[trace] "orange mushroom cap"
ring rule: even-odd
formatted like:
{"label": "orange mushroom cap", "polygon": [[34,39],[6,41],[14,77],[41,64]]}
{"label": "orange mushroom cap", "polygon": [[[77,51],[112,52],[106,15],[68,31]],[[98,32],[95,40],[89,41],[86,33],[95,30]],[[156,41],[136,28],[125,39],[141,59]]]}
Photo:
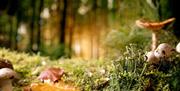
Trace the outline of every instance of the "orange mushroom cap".
{"label": "orange mushroom cap", "polygon": [[149,29],[153,31],[154,30],[158,30],[162,29],[165,25],[170,23],[174,21],[175,19],[176,18],[171,18],[164,21],[160,22],[152,22],[145,20],[142,19],[136,20],[136,25],[141,28],[144,28]]}

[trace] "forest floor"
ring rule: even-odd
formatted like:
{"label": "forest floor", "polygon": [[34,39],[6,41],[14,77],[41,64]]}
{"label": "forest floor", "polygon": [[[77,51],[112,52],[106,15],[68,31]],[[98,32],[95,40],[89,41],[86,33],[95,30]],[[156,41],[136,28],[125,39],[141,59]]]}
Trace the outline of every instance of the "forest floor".
{"label": "forest floor", "polygon": [[[144,54],[147,52],[142,49],[138,49],[137,45],[133,45],[126,46],[126,51],[118,57],[114,58],[110,58],[95,60],[71,59],[65,59],[51,60],[47,57],[43,57],[38,55],[32,55],[25,53],[21,53],[1,48],[0,51],[0,58],[8,59],[12,62],[14,69],[20,76],[20,79],[14,83],[14,91],[29,91],[27,90],[22,90],[30,88],[34,91],[53,91],[68,91],[81,91],[79,90],[88,91],[96,91],[100,90],[111,91],[122,91],[120,90],[131,91],[129,90],[141,91],[149,89],[168,91],[179,91],[180,89],[179,84],[180,86],[180,58],[179,54],[173,54],[171,58],[167,60],[162,61],[160,64],[155,66],[147,64],[144,59]],[[55,84],[44,84],[37,79],[37,78],[42,71],[49,67],[58,67],[64,69],[65,73],[59,82]]]}
{"label": "forest floor", "polygon": [[[89,87],[86,87],[89,83],[85,81],[84,81],[87,76],[91,78],[92,76],[89,75],[96,75],[96,77],[98,82],[100,81],[105,81],[106,79],[106,70],[105,65],[109,64],[111,62],[99,60],[93,60],[73,59],[67,59],[51,60],[47,57],[43,57],[38,55],[32,55],[25,53],[19,53],[15,51],[10,51],[6,49],[0,49],[0,58],[7,59],[11,61],[13,65],[14,69],[20,76],[20,77],[19,81],[14,84],[15,86],[14,90],[17,91],[21,91],[21,90],[29,88],[30,85],[32,90],[33,88],[33,91],[52,91],[52,89],[54,89],[53,91],[77,91],[83,88],[88,88],[89,90]],[[63,77],[62,77],[60,82],[53,85],[52,87],[52,84],[44,84],[37,79],[40,73],[41,72],[47,68],[49,68],[52,67],[61,68],[65,70]],[[77,86],[81,86],[83,83],[85,87],[80,88]],[[43,89],[47,88],[46,89],[46,90]],[[99,81],[98,80],[99,77]]]}

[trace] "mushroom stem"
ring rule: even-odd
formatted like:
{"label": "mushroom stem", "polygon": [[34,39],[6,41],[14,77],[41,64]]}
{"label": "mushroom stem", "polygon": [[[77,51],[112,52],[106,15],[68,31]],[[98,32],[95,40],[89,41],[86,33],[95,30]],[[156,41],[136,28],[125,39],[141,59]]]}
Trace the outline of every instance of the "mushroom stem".
{"label": "mushroom stem", "polygon": [[13,91],[12,82],[12,80],[10,79],[6,80],[8,79],[4,80],[2,80],[0,81],[0,85],[1,91]]}
{"label": "mushroom stem", "polygon": [[150,50],[154,51],[156,49],[157,45],[158,39],[157,40],[158,37],[156,32],[152,32],[152,43],[151,47],[152,49]]}

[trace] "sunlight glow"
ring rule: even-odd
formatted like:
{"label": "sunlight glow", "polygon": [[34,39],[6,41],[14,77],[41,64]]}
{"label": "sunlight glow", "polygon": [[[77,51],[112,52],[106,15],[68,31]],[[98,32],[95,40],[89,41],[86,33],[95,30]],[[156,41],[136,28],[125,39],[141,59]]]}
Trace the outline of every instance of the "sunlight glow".
{"label": "sunlight glow", "polygon": [[18,33],[22,35],[25,35],[27,33],[27,29],[26,24],[22,23],[21,23],[18,29]]}
{"label": "sunlight glow", "polygon": [[50,17],[49,8],[44,8],[44,9],[41,13],[41,17],[45,19],[48,19]]}
{"label": "sunlight glow", "polygon": [[81,47],[79,43],[75,43],[74,46],[75,53],[79,55],[81,51]]}
{"label": "sunlight glow", "polygon": [[108,0],[108,8],[111,9],[113,8],[113,0]]}
{"label": "sunlight glow", "polygon": [[92,8],[89,6],[81,5],[78,10],[78,13],[82,15],[84,15]]}

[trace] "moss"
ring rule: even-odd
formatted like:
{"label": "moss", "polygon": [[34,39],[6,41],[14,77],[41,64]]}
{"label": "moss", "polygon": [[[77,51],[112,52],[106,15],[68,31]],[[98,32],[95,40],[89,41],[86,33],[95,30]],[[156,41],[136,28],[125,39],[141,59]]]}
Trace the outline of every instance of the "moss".
{"label": "moss", "polygon": [[[128,91],[132,90],[136,90],[140,91],[148,89],[159,90],[167,91],[172,90],[178,91],[180,89],[179,85],[180,85],[179,77],[180,67],[180,58],[179,54],[172,55],[170,59],[165,60],[159,65],[155,66],[146,64],[144,60],[144,55],[148,50],[149,45],[145,39],[141,40],[141,39],[131,35],[130,35],[126,42],[123,48],[124,48],[118,56],[112,57],[107,57],[103,59],[95,60],[71,59],[65,59],[51,60],[47,57],[43,57],[39,55],[34,54],[20,53],[1,48],[0,51],[0,57],[10,60],[13,64],[15,70],[20,74],[21,78],[20,80],[16,82],[15,87],[15,91],[19,91],[23,87],[33,82],[38,82],[37,77],[41,71],[48,67],[60,67],[65,70],[65,74],[62,78],[62,81],[66,83],[70,83],[78,87],[82,90],[88,91],[91,90],[119,91],[122,90]],[[177,41],[167,34],[166,34],[159,37],[164,37],[159,40],[159,43],[163,42],[167,42],[174,47]],[[121,50],[122,47],[116,47],[116,50]],[[144,33],[136,35],[142,35],[142,39]],[[112,51],[117,54],[120,52]],[[111,46],[117,46],[116,44]],[[144,45],[139,45],[142,43]]]}

